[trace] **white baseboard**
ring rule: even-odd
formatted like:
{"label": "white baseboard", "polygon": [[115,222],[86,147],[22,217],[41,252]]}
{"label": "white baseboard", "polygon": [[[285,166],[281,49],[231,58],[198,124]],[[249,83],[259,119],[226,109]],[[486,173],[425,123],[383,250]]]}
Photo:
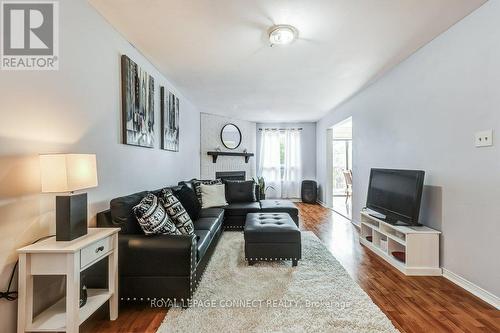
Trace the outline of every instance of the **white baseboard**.
{"label": "white baseboard", "polygon": [[442,267],[443,276],[452,282],[466,290],[499,310],[500,310],[500,298],[493,294],[485,290],[471,282],[460,276]]}
{"label": "white baseboard", "polygon": [[352,219],[351,222],[358,230],[359,231],[361,227],[359,226],[361,225],[359,221]]}

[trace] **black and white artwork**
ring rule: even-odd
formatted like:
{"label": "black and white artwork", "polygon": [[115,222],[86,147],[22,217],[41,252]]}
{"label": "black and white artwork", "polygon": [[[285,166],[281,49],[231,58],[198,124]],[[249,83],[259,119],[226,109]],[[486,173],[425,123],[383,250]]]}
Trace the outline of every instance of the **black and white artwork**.
{"label": "black and white artwork", "polygon": [[162,149],[176,152],[179,151],[179,99],[172,93],[168,91],[163,87],[161,87],[161,101],[162,137]]}
{"label": "black and white artwork", "polygon": [[141,69],[138,65],[125,55],[122,55],[121,59],[122,69],[122,121],[123,143],[126,144],[154,148],[155,135],[154,130],[154,79],[148,73]]}

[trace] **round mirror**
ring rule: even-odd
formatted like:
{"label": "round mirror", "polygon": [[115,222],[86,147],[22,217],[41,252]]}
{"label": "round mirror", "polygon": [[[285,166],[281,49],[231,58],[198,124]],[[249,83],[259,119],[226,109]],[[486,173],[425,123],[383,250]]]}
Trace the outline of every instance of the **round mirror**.
{"label": "round mirror", "polygon": [[236,125],[232,124],[227,124],[222,128],[221,133],[221,140],[224,146],[229,149],[235,149],[241,144],[242,136],[241,138],[241,133],[239,129]]}

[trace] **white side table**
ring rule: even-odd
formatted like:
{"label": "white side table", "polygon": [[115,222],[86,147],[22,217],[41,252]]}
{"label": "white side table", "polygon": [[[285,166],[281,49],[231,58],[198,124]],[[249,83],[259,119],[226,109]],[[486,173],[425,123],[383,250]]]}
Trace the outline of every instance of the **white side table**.
{"label": "white side table", "polygon": [[[77,333],[81,324],[102,305],[109,300],[110,319],[115,320],[118,315],[118,238],[119,228],[88,228],[88,234],[72,241],[56,241],[55,237],[18,249],[19,256],[18,317],[18,332],[46,331]],[[33,279],[34,275],[66,275],[66,296],[33,318]],[[80,292],[80,272],[95,264],[108,256],[108,289],[88,289],[88,297],[87,302],[83,307],[79,308]]]}

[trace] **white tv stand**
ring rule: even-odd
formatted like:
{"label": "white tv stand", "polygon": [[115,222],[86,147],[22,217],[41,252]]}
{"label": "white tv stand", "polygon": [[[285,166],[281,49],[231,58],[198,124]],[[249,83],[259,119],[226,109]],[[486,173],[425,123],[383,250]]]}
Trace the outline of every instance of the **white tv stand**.
{"label": "white tv stand", "polygon": [[[382,220],[368,214],[367,210],[361,212],[360,243],[364,245],[406,275],[434,276],[438,276],[442,275],[442,271],[439,265],[439,237],[441,232],[424,226],[398,226],[387,223]],[[401,261],[391,254],[395,251],[405,252],[405,262]],[[367,236],[372,236],[372,241],[367,240]],[[385,242],[387,242],[387,248],[382,247]]]}

